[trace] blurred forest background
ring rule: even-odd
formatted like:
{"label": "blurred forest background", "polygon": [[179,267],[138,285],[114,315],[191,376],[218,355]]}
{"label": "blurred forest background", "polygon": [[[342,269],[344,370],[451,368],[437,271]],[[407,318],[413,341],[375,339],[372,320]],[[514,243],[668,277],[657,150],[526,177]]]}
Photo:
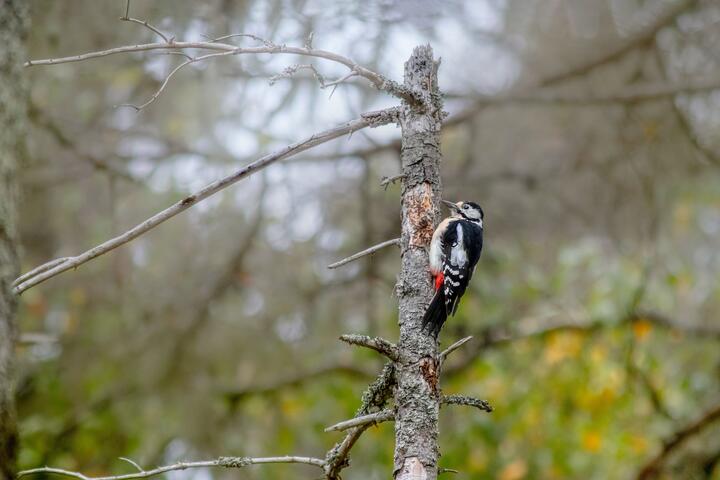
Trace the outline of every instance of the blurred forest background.
{"label": "blurred forest background", "polygon": [[[659,461],[662,478],[720,479],[720,139],[720,5],[717,1],[655,0],[216,0],[207,2],[134,0],[131,13],[183,41],[246,31],[287,45],[302,45],[312,31],[315,46],[337,52],[397,80],[414,45],[430,43],[441,58],[440,83],[451,116],[443,134],[445,199],[478,201],[485,209],[486,247],[471,289],[440,337],[445,346],[467,334],[476,338],[450,359],[442,381],[445,394],[464,392],[489,400],[496,410],[490,414],[458,407],[441,411],[441,467],[460,469],[459,479],[634,479],[648,462]],[[209,199],[121,249],[24,293],[21,298],[18,395],[21,469],[49,465],[95,474],[130,472],[120,455],[146,466],[232,455],[322,454],[341,437],[322,428],[355,414],[360,394],[382,365],[378,356],[346,347],[336,337],[349,331],[397,339],[397,305],[392,293],[400,262],[395,247],[333,271],[326,265],[364,248],[399,235],[399,185],[380,186],[381,178],[399,173],[399,128],[388,126],[351,135],[279,164]],[[138,113],[119,104],[145,102],[181,57],[148,52],[27,70],[31,88],[29,151],[21,170],[23,271],[56,257],[78,253],[126,229],[210,181],[274,149],[396,101],[357,78],[339,86],[331,97],[306,70],[270,85],[268,79],[299,60],[291,56],[230,56],[183,68],[155,103]],[[120,21],[125,0],[32,1],[29,58],[49,58],[156,40],[143,26]],[[355,447],[346,479],[387,479],[392,463],[392,424],[371,428]],[[315,478],[310,467],[292,465],[174,472],[171,478]],[[346,73],[339,65],[310,59],[329,79]]]}

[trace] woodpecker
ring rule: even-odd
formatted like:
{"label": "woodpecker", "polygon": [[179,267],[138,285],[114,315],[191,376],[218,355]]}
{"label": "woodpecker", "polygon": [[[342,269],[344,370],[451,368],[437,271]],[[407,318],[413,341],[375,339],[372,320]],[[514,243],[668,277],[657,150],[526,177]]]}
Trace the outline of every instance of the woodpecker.
{"label": "woodpecker", "polygon": [[481,254],[483,242],[483,224],[484,212],[476,202],[455,202],[441,201],[451,209],[451,215],[439,224],[432,237],[430,248],[430,272],[433,277],[435,293],[423,318],[423,329],[437,337],[442,326],[448,317],[455,314],[461,297],[465,292]]}

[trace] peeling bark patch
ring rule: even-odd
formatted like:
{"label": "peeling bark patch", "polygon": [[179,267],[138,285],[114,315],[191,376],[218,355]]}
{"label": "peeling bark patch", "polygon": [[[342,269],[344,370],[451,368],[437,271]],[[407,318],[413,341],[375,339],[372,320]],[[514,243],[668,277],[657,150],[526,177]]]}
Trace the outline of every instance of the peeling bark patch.
{"label": "peeling bark patch", "polygon": [[430,183],[423,183],[406,194],[405,199],[407,203],[407,216],[410,228],[410,235],[409,246],[423,247],[428,246],[432,238],[434,223],[434,212],[432,200],[433,196]]}
{"label": "peeling bark patch", "polygon": [[436,367],[435,361],[429,357],[425,357],[419,362],[419,366],[423,376],[430,389],[434,395],[438,395],[438,373]]}
{"label": "peeling bark patch", "polygon": [[410,457],[406,458],[403,466],[397,476],[397,480],[427,480],[428,476],[426,468],[417,457]]}

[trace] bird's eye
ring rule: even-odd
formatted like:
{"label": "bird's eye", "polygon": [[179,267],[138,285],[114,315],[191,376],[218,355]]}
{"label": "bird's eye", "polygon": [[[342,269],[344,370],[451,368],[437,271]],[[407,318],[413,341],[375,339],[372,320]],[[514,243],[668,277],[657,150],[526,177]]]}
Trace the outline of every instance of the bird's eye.
{"label": "bird's eye", "polygon": [[462,208],[467,210],[469,207],[469,205],[465,204]]}

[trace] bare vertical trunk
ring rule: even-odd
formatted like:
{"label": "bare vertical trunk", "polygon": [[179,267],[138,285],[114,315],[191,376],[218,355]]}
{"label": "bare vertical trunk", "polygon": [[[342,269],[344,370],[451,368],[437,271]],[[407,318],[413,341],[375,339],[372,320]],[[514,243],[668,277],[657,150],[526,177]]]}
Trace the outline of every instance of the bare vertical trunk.
{"label": "bare vertical trunk", "polygon": [[431,46],[416,47],[405,67],[405,86],[420,94],[424,100],[424,107],[418,107],[404,104],[401,117],[402,139],[401,157],[403,174],[402,199],[402,229],[401,244],[402,268],[397,290],[399,299],[400,359],[396,365],[396,383],[395,402],[396,406],[394,475],[397,480],[434,480],[437,476],[438,444],[438,418],[440,399],[436,362],[437,341],[421,330],[422,317],[432,295],[427,251],[439,213],[439,201],[441,197],[440,162],[440,131],[442,116],[442,105],[437,84],[437,70],[439,63],[434,61]]}
{"label": "bare vertical trunk", "polygon": [[18,273],[17,194],[17,166],[23,147],[26,112],[25,90],[22,80],[22,64],[25,60],[23,41],[27,23],[27,6],[25,0],[0,0],[0,480],[13,480],[18,444],[14,402],[13,371],[14,346],[17,332],[15,321],[16,299],[11,290],[11,283]]}

